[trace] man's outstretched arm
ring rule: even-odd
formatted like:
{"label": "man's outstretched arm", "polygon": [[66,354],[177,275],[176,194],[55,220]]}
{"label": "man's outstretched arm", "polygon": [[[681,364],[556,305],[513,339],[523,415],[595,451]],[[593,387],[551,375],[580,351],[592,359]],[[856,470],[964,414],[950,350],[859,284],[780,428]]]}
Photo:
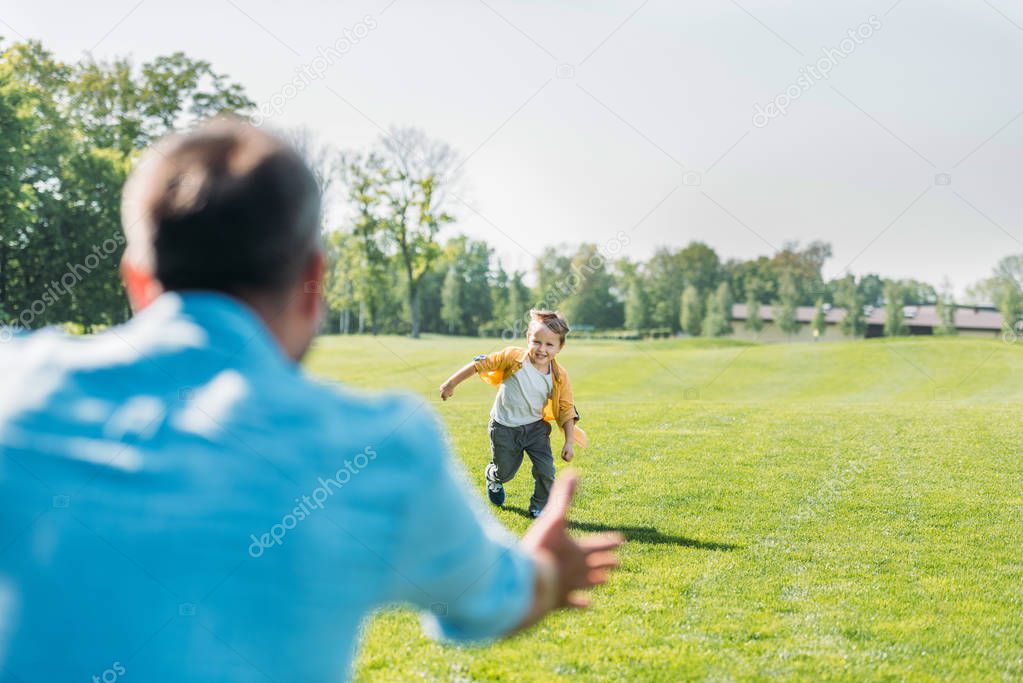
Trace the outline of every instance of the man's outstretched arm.
{"label": "man's outstretched arm", "polygon": [[531,626],[558,607],[586,607],[585,591],[606,581],[609,571],[618,564],[613,550],[623,542],[619,534],[605,534],[575,539],[567,534],[567,515],[578,479],[571,471],[556,480],[548,506],[521,540],[515,538],[487,511],[469,487],[459,465],[451,457],[434,419],[412,419],[396,440],[413,453],[405,473],[416,479],[409,506],[403,516],[404,529],[397,549],[394,600],[410,602],[424,609],[424,622],[430,632],[442,638],[460,641],[487,640],[506,636]]}
{"label": "man's outstretched arm", "polygon": [[561,607],[585,608],[590,604],[584,592],[606,582],[610,571],[619,565],[615,551],[624,540],[620,533],[605,533],[574,539],[567,533],[567,516],[579,478],[574,472],[569,471],[562,474],[555,482],[549,503],[519,544],[533,559],[536,570],[532,605],[526,616],[516,629],[516,632],[534,625],[550,612]]}

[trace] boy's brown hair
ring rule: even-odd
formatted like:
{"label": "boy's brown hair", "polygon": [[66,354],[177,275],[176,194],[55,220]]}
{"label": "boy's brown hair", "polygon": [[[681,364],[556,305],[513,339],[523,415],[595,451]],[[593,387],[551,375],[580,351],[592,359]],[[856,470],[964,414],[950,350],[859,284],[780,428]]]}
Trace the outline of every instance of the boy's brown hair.
{"label": "boy's brown hair", "polygon": [[549,330],[558,335],[562,346],[565,344],[566,336],[570,332],[570,328],[565,318],[559,312],[539,309],[531,309],[529,312],[531,323],[538,323],[544,326]]}

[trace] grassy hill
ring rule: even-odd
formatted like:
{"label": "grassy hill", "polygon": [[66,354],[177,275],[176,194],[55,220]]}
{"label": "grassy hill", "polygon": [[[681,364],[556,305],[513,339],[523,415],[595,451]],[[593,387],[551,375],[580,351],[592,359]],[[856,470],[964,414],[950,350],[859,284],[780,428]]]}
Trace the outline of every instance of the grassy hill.
{"label": "grassy hill", "polygon": [[[1023,400],[1023,342],[1013,344],[987,339],[917,337],[814,344],[755,344],[725,340],[669,340],[646,342],[570,341],[559,358],[571,372],[579,401],[655,401],[696,399],[735,402],[887,402],[917,401],[1001,403]],[[498,340],[426,336],[420,340],[385,336],[381,337],[320,337],[315,346],[310,365],[316,372],[357,385],[375,387],[402,387],[433,397],[434,389],[455,369],[479,353],[486,353],[506,345]],[[490,401],[493,395],[482,383],[474,382],[459,390],[472,400]]]}
{"label": "grassy hill", "polygon": [[[999,680],[1023,677],[1023,464],[1019,445],[1023,436],[1023,345],[992,340],[919,338],[823,344],[753,345],[727,341],[571,342],[561,357],[570,372],[592,446],[576,455],[584,483],[572,519],[579,532],[621,528],[629,539],[620,572],[596,594],[592,611],[557,615],[529,634],[487,649],[451,649],[425,640],[412,613],[392,610],[378,616],[367,629],[357,677],[362,680],[658,680],[756,678],[945,680],[951,678]],[[364,387],[401,387],[430,397],[451,432],[453,450],[464,461],[476,488],[489,451],[485,425],[494,389],[472,379],[447,404],[435,399],[435,389],[460,363],[502,345],[491,339],[325,337],[318,340],[307,365],[317,374]],[[526,472],[508,485],[509,504],[496,515],[517,533],[529,526],[524,513],[532,482]]]}

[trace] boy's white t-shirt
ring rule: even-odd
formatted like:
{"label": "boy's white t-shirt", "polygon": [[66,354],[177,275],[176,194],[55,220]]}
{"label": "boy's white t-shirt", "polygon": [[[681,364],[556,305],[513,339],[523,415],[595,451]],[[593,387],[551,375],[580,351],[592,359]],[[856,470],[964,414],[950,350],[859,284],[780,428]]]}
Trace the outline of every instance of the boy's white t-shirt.
{"label": "boy's white t-shirt", "polygon": [[532,423],[542,419],[543,409],[552,390],[552,378],[550,370],[545,374],[536,369],[527,357],[520,370],[504,380],[499,387],[490,416],[495,421],[505,426],[516,427]]}

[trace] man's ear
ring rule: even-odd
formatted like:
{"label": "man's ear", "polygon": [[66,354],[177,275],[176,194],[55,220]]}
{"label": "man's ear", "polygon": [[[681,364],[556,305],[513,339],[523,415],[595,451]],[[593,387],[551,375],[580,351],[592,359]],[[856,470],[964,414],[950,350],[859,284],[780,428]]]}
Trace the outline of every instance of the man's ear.
{"label": "man's ear", "polygon": [[147,306],[162,293],[162,287],[152,274],[146,270],[132,263],[126,258],[122,258],[120,265],[120,273],[132,311],[138,313]]}
{"label": "man's ear", "polygon": [[303,274],[303,289],[302,312],[310,316],[318,316],[320,312],[323,284],[325,274],[326,260],[323,252],[318,250],[310,257]]}

